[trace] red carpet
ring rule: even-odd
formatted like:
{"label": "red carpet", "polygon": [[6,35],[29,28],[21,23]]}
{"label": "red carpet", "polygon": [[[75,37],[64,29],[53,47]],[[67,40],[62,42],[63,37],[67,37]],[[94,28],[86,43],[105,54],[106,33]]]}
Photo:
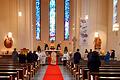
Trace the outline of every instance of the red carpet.
{"label": "red carpet", "polygon": [[58,65],[48,65],[48,68],[47,69],[44,77],[43,80],[64,80],[59,67]]}

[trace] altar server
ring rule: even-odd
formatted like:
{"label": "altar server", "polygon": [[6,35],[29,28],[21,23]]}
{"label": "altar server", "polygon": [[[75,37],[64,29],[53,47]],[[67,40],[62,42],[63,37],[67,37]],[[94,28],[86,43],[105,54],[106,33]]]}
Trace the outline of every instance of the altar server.
{"label": "altar server", "polygon": [[53,52],[51,54],[51,63],[52,65],[56,65],[56,54],[57,53]]}
{"label": "altar server", "polygon": [[47,58],[45,51],[43,49],[40,54],[40,60],[41,64],[44,64],[42,65],[46,64],[46,56]]}

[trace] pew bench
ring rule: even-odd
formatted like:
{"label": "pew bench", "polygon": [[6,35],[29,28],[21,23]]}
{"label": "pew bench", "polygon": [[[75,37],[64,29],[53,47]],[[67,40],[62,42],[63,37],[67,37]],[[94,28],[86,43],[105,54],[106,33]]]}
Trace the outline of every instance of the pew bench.
{"label": "pew bench", "polygon": [[[80,71],[79,69],[79,74],[76,75],[78,79],[79,78],[80,80],[81,76],[82,75],[83,80],[88,78],[87,77],[88,74],[87,74],[89,70],[87,67],[79,67]],[[120,72],[120,67],[100,67],[99,70],[99,72]]]}
{"label": "pew bench", "polygon": [[16,72],[0,72],[0,76],[8,76],[12,75],[13,77],[12,76],[13,80],[19,80],[19,72],[18,71]]}
{"label": "pew bench", "polygon": [[12,75],[8,76],[0,76],[0,80],[13,80],[13,79]]}
{"label": "pew bench", "polygon": [[95,80],[120,80],[120,77],[103,77],[95,76]]}
{"label": "pew bench", "polygon": [[118,79],[116,80],[120,79],[120,72],[90,72],[89,75],[88,80],[101,80],[106,79],[108,80],[111,79],[113,80]]}
{"label": "pew bench", "polygon": [[19,74],[19,79],[23,79],[26,78],[25,75],[24,71],[26,70],[19,68],[0,68],[0,72],[17,72],[18,70]]}

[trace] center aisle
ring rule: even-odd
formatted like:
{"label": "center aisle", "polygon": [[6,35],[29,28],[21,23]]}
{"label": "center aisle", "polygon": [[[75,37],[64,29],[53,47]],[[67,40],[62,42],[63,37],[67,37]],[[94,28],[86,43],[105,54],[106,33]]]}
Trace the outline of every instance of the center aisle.
{"label": "center aisle", "polygon": [[43,80],[64,80],[62,74],[58,65],[48,65],[46,72],[44,76]]}

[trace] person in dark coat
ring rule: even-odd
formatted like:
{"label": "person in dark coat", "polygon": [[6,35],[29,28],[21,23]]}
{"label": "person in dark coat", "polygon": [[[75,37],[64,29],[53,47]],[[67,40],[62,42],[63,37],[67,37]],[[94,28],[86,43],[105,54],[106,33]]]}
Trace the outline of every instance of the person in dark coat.
{"label": "person in dark coat", "polygon": [[21,52],[19,55],[19,63],[26,63],[26,55]]}
{"label": "person in dark coat", "polygon": [[16,48],[14,48],[14,51],[12,53],[12,57],[13,61],[18,61],[18,51],[17,53]]}
{"label": "person in dark coat", "polygon": [[33,61],[33,54],[30,50],[29,53],[27,55],[27,61],[28,63],[32,63]]}
{"label": "person in dark coat", "polygon": [[88,63],[87,65],[91,73],[92,72],[99,72],[99,68],[101,64],[100,58],[98,52],[97,51],[93,51],[91,55],[91,58],[89,58]]}
{"label": "person in dark coat", "polygon": [[115,50],[112,50],[111,55],[111,59],[114,60],[115,56]]}
{"label": "person in dark coat", "polygon": [[37,56],[36,51],[34,51],[33,54],[33,60],[36,61],[37,61],[38,57],[38,54]]}
{"label": "person in dark coat", "polygon": [[79,64],[81,58],[81,54],[80,53],[78,48],[76,53],[74,53],[74,59],[73,57],[74,60],[74,64]]}
{"label": "person in dark coat", "polygon": [[92,49],[91,48],[89,53],[88,51],[87,59],[88,57],[88,61],[91,57],[92,53]]}

